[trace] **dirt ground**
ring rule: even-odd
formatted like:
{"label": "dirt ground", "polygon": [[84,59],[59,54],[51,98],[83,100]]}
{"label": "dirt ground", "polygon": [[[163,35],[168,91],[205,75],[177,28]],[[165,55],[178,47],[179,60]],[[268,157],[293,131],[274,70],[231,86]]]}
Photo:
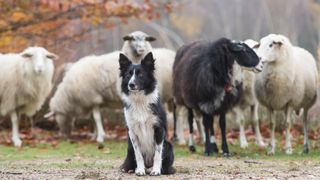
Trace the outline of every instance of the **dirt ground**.
{"label": "dirt ground", "polygon": [[[155,178],[156,179],[309,179],[320,179],[320,161],[306,160],[301,161],[265,160],[255,160],[242,158],[240,159],[235,158],[225,159],[227,158],[203,157],[195,156],[179,158],[175,161],[176,174],[167,176],[163,175]],[[1,163],[6,167],[0,167],[0,179],[150,179],[150,176],[139,177],[133,174],[128,174],[120,172],[118,167],[119,167],[123,159],[113,160],[83,159],[71,159],[55,160],[57,159],[47,160],[19,161],[7,163]]]}

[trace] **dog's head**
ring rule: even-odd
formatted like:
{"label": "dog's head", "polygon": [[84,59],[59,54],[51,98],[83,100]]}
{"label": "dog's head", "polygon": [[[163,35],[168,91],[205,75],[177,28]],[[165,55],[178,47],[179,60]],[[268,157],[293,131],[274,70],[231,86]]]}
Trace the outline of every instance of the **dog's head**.
{"label": "dog's head", "polygon": [[156,81],[154,75],[155,65],[155,61],[151,52],[149,52],[143,59],[140,64],[132,64],[132,63],[124,54],[120,53],[119,59],[120,69],[120,77],[122,77],[121,88],[122,92],[126,94],[144,91],[145,94],[148,94],[154,91],[156,85]]}

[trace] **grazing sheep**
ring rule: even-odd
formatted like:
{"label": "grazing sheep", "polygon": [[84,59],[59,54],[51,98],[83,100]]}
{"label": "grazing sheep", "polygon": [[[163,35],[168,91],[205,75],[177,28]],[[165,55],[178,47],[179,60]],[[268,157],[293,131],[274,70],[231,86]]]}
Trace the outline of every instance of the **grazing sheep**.
{"label": "grazing sheep", "polygon": [[24,114],[30,117],[35,114],[36,111],[40,109],[51,89],[54,70],[54,66],[52,60],[58,59],[58,56],[41,47],[30,47],[18,54],[4,54],[0,55],[0,114],[3,116],[10,115],[12,123],[12,139],[14,146],[19,147],[23,144],[19,136],[19,115]]}
{"label": "grazing sheep", "polygon": [[[95,122],[97,131],[97,140],[99,143],[103,142],[105,134],[103,129],[100,111],[101,106],[114,109],[118,109],[122,108],[122,102],[119,95],[120,90],[118,73],[119,74],[118,60],[120,51],[116,51],[111,53],[99,56],[91,56],[85,57],[75,63],[66,74],[66,76],[52,99],[50,105],[51,111],[56,115],[56,119],[63,134],[69,136],[71,129],[71,124],[68,119],[74,117],[89,116],[92,111]],[[156,60],[156,71],[155,75],[159,84],[159,92],[163,102],[167,102],[172,99],[172,93],[171,89],[172,85],[172,68],[175,55],[175,52],[171,50],[162,48],[151,49],[150,41],[156,39],[141,32],[135,32],[124,37],[125,43],[124,41],[123,50],[125,55],[133,59],[133,62],[138,63],[148,52],[152,51]],[[87,67],[92,67],[89,71]]]}
{"label": "grazing sheep", "polygon": [[206,138],[205,147],[205,154],[208,156],[218,151],[216,143],[215,143],[213,127],[213,115],[220,114],[220,125],[222,136],[222,148],[224,155],[229,155],[229,152],[226,140],[226,134],[225,113],[237,102],[241,88],[241,83],[239,84],[234,80],[235,76],[233,73],[236,61],[240,66],[251,67],[260,67],[259,59],[253,50],[244,43],[233,42],[226,38],[222,38],[214,42],[200,41],[185,45],[178,50],[173,67],[173,93],[176,105],[185,105],[188,109],[188,115],[189,123],[193,118],[193,114],[192,109],[200,111],[203,117],[203,124],[205,128],[205,134]]}
{"label": "grazing sheep", "polygon": [[[250,120],[253,121],[255,133],[256,135],[256,144],[261,147],[265,146],[263,139],[261,135],[259,126],[258,107],[259,105],[254,92],[254,85],[255,73],[244,69],[245,70],[241,70],[242,78],[243,78],[242,82],[243,90],[242,96],[240,97],[239,101],[232,110],[233,114],[240,126],[240,136],[239,134],[240,142],[240,147],[245,149],[248,145],[245,134],[244,127],[244,114],[246,109],[250,108]],[[248,46],[252,48],[258,44],[258,42],[249,39],[249,40],[244,41]]]}
{"label": "grazing sheep", "polygon": [[304,140],[304,152],[308,154],[307,114],[310,107],[316,102],[318,82],[318,74],[315,60],[309,52],[301,48],[292,45],[288,38],[282,35],[270,34],[260,40],[260,45],[257,52],[261,59],[265,62],[265,66],[261,74],[256,75],[255,84],[255,92],[259,102],[268,109],[269,117],[271,121],[271,142],[268,154],[274,154],[276,145],[275,136],[275,120],[274,111],[278,110],[285,112],[287,126],[286,131],[286,139],[285,150],[287,154],[292,154],[291,137],[290,131],[291,127],[291,116],[294,111],[298,112],[303,108]]}

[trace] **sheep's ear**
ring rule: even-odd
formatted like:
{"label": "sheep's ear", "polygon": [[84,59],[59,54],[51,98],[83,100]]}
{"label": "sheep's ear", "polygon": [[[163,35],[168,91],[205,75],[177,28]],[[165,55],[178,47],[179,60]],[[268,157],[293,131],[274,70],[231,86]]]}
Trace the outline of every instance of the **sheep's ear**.
{"label": "sheep's ear", "polygon": [[124,42],[125,41],[129,41],[133,40],[133,36],[127,35],[123,37]]}
{"label": "sheep's ear", "polygon": [[144,39],[147,41],[151,42],[156,40],[156,38],[152,36],[148,36]]}
{"label": "sheep's ear", "polygon": [[141,65],[147,69],[150,70],[154,70],[155,68],[155,58],[154,60],[152,52],[149,52],[144,58],[141,62]]}
{"label": "sheep's ear", "polygon": [[259,43],[255,45],[251,48],[254,49],[258,49],[260,47],[260,43]]}
{"label": "sheep's ear", "polygon": [[45,56],[49,59],[56,60],[60,57],[59,56],[53,53],[50,53]]}
{"label": "sheep's ear", "polygon": [[24,52],[20,55],[24,58],[31,58],[33,55],[30,53]]}
{"label": "sheep's ear", "polygon": [[119,57],[120,71],[125,71],[132,63],[124,54],[120,53]]}

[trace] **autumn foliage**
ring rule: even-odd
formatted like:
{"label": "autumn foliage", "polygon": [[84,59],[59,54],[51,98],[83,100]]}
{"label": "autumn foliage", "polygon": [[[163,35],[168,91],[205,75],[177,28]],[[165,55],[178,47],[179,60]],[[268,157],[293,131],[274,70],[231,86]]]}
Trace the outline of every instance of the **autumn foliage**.
{"label": "autumn foliage", "polygon": [[0,52],[6,52],[19,51],[27,46],[35,44],[48,47],[63,43],[74,43],[74,41],[79,41],[83,38],[85,34],[93,30],[98,27],[110,28],[118,23],[128,23],[128,18],[132,17],[147,20],[158,18],[161,12],[167,12],[171,10],[172,4],[168,1],[136,0],[34,0],[30,1],[20,0],[0,0]]}

